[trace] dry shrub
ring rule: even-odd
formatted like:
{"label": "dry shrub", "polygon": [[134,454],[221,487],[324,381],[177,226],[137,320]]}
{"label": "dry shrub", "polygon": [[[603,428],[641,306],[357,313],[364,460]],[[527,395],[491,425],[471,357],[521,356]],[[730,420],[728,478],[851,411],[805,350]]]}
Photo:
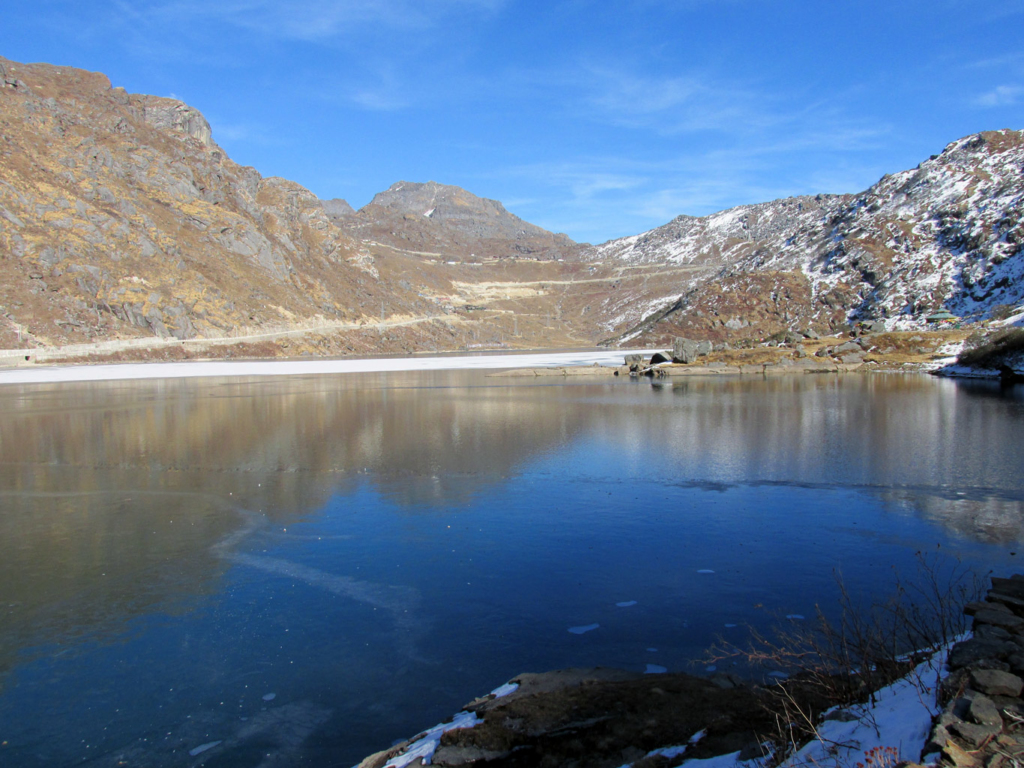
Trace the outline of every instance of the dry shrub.
{"label": "dry shrub", "polygon": [[958,364],[982,367],[998,367],[1000,363],[999,358],[1014,352],[1024,351],[1024,329],[1016,328],[1007,328],[996,332],[982,341],[976,346],[966,349],[959,355],[957,360]]}
{"label": "dry shrub", "polygon": [[[867,609],[859,609],[838,571],[835,576],[839,592],[839,618],[833,621],[817,606],[813,622],[782,621],[769,635],[752,631],[748,646],[743,648],[721,641],[708,652],[712,660],[738,659],[761,671],[781,670],[789,677],[768,687],[766,701],[777,727],[763,739],[771,745],[767,765],[775,765],[806,742],[816,739],[824,741],[817,729],[821,713],[837,705],[842,707],[874,701],[874,693],[911,673],[924,660],[950,644],[966,631],[965,604],[982,596],[982,581],[960,562],[943,557],[918,553],[918,569],[913,579],[905,580],[896,574],[894,594]],[[937,693],[930,681],[915,680],[923,698],[934,698]]]}

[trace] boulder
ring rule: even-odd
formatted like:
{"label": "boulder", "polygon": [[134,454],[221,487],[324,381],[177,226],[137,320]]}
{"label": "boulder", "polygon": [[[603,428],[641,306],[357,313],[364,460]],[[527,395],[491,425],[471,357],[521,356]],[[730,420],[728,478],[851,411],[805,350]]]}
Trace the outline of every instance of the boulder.
{"label": "boulder", "polygon": [[832,354],[839,356],[846,354],[863,352],[863,347],[855,341],[850,341],[837,346],[832,349]]}
{"label": "boulder", "polygon": [[1024,681],[1019,677],[1010,673],[992,669],[977,669],[970,672],[970,687],[989,696],[1001,696],[1018,697],[1024,687]]}
{"label": "boulder", "polygon": [[679,363],[687,364],[696,360],[699,355],[699,343],[693,340],[680,337],[676,337],[673,341],[673,347],[672,358],[674,362]]}
{"label": "boulder", "polygon": [[981,694],[975,694],[970,698],[970,702],[967,708],[968,716],[970,720],[979,725],[986,726],[993,726],[1001,729],[1003,724],[1003,720],[995,703],[989,698]]}
{"label": "boulder", "polygon": [[982,624],[987,624],[1013,631],[1024,628],[1024,620],[1011,612],[1003,610],[991,609],[984,609],[976,612],[973,617],[975,626]]}
{"label": "boulder", "polygon": [[948,665],[952,670],[967,666],[984,659],[1004,659],[1014,654],[1019,654],[1021,649],[1014,643],[1004,641],[986,640],[975,637],[956,644],[950,652],[948,659]]}
{"label": "boulder", "polygon": [[1000,729],[994,726],[988,725],[981,725],[959,721],[952,724],[948,729],[967,742],[972,747],[976,748],[984,742],[999,733]]}
{"label": "boulder", "polygon": [[1019,599],[1024,601],[1024,580],[1017,575],[1013,577],[1007,578],[992,577],[993,588],[989,598],[999,600],[1001,596],[1006,596]]}

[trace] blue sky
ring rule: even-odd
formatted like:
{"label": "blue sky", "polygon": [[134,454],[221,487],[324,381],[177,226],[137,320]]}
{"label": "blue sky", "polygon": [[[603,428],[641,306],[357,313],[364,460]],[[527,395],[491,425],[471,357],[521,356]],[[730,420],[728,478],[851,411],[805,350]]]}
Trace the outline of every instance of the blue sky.
{"label": "blue sky", "polygon": [[1024,1],[915,0],[802,2],[739,0],[230,0],[4,0],[0,55],[16,61],[45,61],[103,72],[130,91],[176,97],[200,109],[213,125],[214,137],[235,161],[299,182],[323,198],[342,197],[358,208],[397,180],[443,182],[498,200],[524,219],[583,241],[598,242],[651,229],[680,214],[702,215],[735,205],[797,194],[861,191],[886,173],[912,167],[956,138],[981,130],[1024,126]]}

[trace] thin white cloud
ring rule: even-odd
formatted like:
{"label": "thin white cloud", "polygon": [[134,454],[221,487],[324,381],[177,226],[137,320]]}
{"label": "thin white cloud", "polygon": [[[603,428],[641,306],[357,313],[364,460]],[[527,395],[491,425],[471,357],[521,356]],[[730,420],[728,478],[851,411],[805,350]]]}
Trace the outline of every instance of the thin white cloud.
{"label": "thin white cloud", "polygon": [[530,164],[502,170],[501,174],[521,178],[525,178],[546,187],[564,190],[570,194],[573,199],[579,202],[589,201],[606,193],[634,190],[646,184],[650,180],[646,175],[635,173],[619,173],[608,169],[622,162],[599,160],[591,163],[563,162]]}
{"label": "thin white cloud", "polygon": [[1024,63],[1024,53],[1018,52],[1009,53],[977,60],[966,65],[966,69],[1000,68],[1011,67],[1018,67]]}
{"label": "thin white cloud", "polygon": [[859,93],[856,85],[820,98],[809,85],[798,86],[735,80],[706,69],[668,74],[638,72],[639,66],[622,62],[605,62],[599,66],[583,65],[557,73],[536,73],[531,78],[534,88],[550,88],[552,101],[560,101],[568,117],[670,137],[700,133],[741,139],[759,152],[775,143],[782,151],[839,149],[853,151],[875,147],[888,128],[851,115],[848,104]]}
{"label": "thin white cloud", "polygon": [[155,20],[178,25],[216,21],[255,31],[272,38],[306,41],[321,41],[365,33],[368,27],[413,30],[443,26],[450,16],[474,12],[490,13],[499,9],[505,0],[433,0],[429,3],[415,0],[234,0],[230,2],[197,2],[193,0],[172,0],[141,10],[136,7],[133,11]]}
{"label": "thin white cloud", "polygon": [[575,76],[576,86],[581,92],[580,99],[593,118],[620,126],[652,129],[664,134],[674,134],[692,131],[764,127],[767,122],[772,122],[771,106],[767,97],[753,88],[725,82],[708,72],[697,72],[668,76],[638,73],[625,66],[584,66]]}
{"label": "thin white cloud", "polygon": [[[753,204],[796,195],[824,193],[858,193],[882,176],[877,163],[860,164],[853,159],[887,133],[885,129],[850,128],[833,138],[811,134],[795,137],[767,137],[761,142],[738,141],[728,147],[691,154],[683,151],[657,159],[642,159],[625,155],[579,157],[561,162],[529,164],[500,170],[489,178],[520,178],[528,189],[549,190],[531,204],[524,204],[517,212],[526,219],[548,229],[566,231],[577,241],[601,242],[610,238],[635,234],[664,224],[681,214],[702,216],[743,204]],[[792,157],[806,157],[812,151],[821,164],[793,172]]]}
{"label": "thin white cloud", "polygon": [[347,93],[343,96],[357,107],[370,111],[385,112],[402,110],[410,106],[410,101],[399,94],[387,89],[374,90],[370,89],[357,89]]}
{"label": "thin white cloud", "polygon": [[979,96],[974,100],[974,104],[981,107],[996,107],[1013,106],[1020,102],[1024,99],[1024,87],[1013,85],[1001,85]]}

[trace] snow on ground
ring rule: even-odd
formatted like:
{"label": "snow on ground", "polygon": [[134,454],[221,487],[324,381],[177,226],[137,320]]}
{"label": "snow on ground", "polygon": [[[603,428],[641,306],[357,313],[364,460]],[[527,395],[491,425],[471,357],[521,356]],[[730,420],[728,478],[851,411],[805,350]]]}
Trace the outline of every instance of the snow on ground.
{"label": "snow on ground", "polygon": [[[404,768],[410,765],[430,765],[432,757],[440,743],[441,736],[447,731],[466,728],[472,728],[483,721],[473,712],[462,711],[453,717],[451,721],[440,724],[422,733],[403,751],[391,759],[383,768]],[[491,695],[498,699],[515,692],[519,687],[518,683],[507,683],[491,691]]]}
{"label": "snow on ground", "polygon": [[830,765],[839,768],[851,768],[859,762],[867,764],[866,753],[876,748],[897,750],[899,760],[918,761],[930,733],[933,717],[939,712],[936,703],[936,689],[945,667],[946,651],[942,651],[931,659],[919,665],[911,674],[875,694],[875,703],[856,706],[845,710],[852,718],[826,720],[818,729],[819,738],[806,745],[783,763],[781,768],[795,768],[807,765]]}
{"label": "snow on ground", "polygon": [[[930,734],[933,716],[938,713],[935,691],[945,666],[947,651],[943,650],[920,665],[909,675],[875,694],[875,703],[834,710],[817,728],[818,738],[804,746],[781,763],[780,768],[856,768],[857,764],[870,765],[867,753],[872,750],[895,750],[897,759],[917,762]],[[740,761],[740,751],[706,759],[685,760],[680,764],[688,768],[757,768],[762,760]],[[687,746],[674,746],[651,751],[646,756],[661,755],[672,757],[684,754],[688,746],[697,743],[705,732],[701,732],[691,737]],[[632,768],[630,763],[621,768]]]}
{"label": "snow on ground", "polygon": [[[936,690],[945,668],[948,648],[917,666],[910,674],[875,694],[873,703],[831,710],[817,727],[817,737],[781,762],[780,768],[855,768],[859,764],[870,764],[868,753],[874,750],[894,751],[896,759],[917,762],[930,734],[933,717],[938,713]],[[384,768],[404,768],[411,765],[429,765],[444,732],[460,728],[471,728],[483,721],[473,712],[462,711],[449,720],[422,733],[401,753],[390,760]],[[761,760],[740,761],[740,751],[711,758],[685,760],[680,764],[691,768],[757,768]],[[645,757],[659,755],[671,758],[682,755],[707,734],[703,729],[692,736],[686,745],[674,745],[650,751]],[[518,688],[517,683],[508,683],[490,692],[497,698],[508,695]],[[647,673],[664,673],[666,668],[648,664]]]}
{"label": "snow on ground", "polygon": [[1015,314],[1001,321],[996,321],[992,323],[993,326],[998,327],[1010,327],[1015,326],[1020,327],[1024,327],[1024,311],[1017,312],[1015,309]]}
{"label": "snow on ground", "polygon": [[955,364],[959,355],[963,350],[965,341],[959,341],[943,345],[936,350],[936,355],[941,356],[934,359],[924,366],[924,370],[930,371]]}
{"label": "snow on ground", "polygon": [[0,384],[17,383],[37,383],[208,377],[305,375],[376,372],[563,367],[599,365],[608,366],[624,365],[624,354],[635,353],[652,354],[655,350],[629,350],[619,349],[576,352],[405,357],[393,358],[176,362],[172,363],[126,363],[122,364],[51,367],[37,366],[0,370]]}
{"label": "snow on ground", "polygon": [[383,768],[403,768],[412,764],[421,765],[429,765],[433,755],[439,745],[441,737],[446,731],[463,728],[471,728],[481,722],[476,713],[464,711],[455,716],[451,722],[437,725],[425,732],[404,751],[390,760]]}

